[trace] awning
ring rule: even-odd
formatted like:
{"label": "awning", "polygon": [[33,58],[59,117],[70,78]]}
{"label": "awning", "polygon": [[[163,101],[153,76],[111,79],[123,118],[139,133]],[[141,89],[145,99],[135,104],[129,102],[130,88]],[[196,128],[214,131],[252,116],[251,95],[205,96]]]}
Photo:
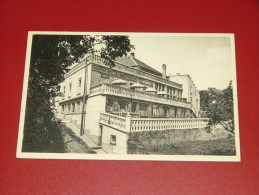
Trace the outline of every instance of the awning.
{"label": "awning", "polygon": [[154,88],[150,87],[151,88],[148,88],[144,91],[147,92],[156,92],[158,91]]}
{"label": "awning", "polygon": [[126,81],[121,79],[118,79],[114,81],[111,83],[114,85],[125,85],[128,83]]}
{"label": "awning", "polygon": [[155,94],[159,95],[166,95],[168,94],[164,91],[160,91]]}
{"label": "awning", "polygon": [[145,86],[138,83],[135,83],[131,85],[130,88],[134,88],[132,89],[137,88],[145,88]]}

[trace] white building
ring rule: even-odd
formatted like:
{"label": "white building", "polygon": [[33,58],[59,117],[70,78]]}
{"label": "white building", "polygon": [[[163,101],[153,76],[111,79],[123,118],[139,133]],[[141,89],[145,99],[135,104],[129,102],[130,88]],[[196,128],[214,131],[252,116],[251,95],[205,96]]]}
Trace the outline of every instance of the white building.
{"label": "white building", "polygon": [[[86,136],[108,153],[127,153],[127,142],[129,135],[135,132],[150,131],[161,131],[173,129],[191,129],[203,127],[207,124],[206,120],[197,118],[197,113],[199,106],[194,107],[191,103],[181,98],[184,93],[182,84],[169,80],[166,74],[166,66],[162,64],[162,73],[156,70],[137,59],[133,54],[116,60],[114,68],[110,68],[106,61],[98,56],[94,55],[90,55],[72,68],[69,72],[65,74],[65,79],[60,85],[60,91],[64,96],[59,98],[59,102],[58,117],[71,121],[76,127],[81,128],[82,114],[84,123],[81,133],[83,137]],[[83,107],[83,97],[85,97],[85,104]],[[84,109],[84,115],[81,113]]]}
{"label": "white building", "polygon": [[170,75],[169,78],[172,81],[182,84],[183,91],[182,96],[182,98],[186,99],[186,101],[191,103],[196,111],[198,117],[200,113],[200,97],[199,92],[196,87],[190,75],[187,74],[183,75],[182,75],[178,73],[175,75]]}

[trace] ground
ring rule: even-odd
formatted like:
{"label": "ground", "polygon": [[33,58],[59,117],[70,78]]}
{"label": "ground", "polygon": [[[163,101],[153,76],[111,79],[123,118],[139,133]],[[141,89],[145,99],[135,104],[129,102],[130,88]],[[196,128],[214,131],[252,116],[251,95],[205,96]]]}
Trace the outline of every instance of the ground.
{"label": "ground", "polygon": [[165,155],[224,155],[231,156],[236,155],[235,144],[235,142],[234,137],[229,137],[227,138],[218,139],[210,140],[203,140],[193,141],[183,142],[171,144],[166,144],[154,147],[155,148],[150,148],[142,147],[136,143],[130,143],[129,149],[129,153],[132,154],[151,154],[160,155],[158,154]]}
{"label": "ground", "polygon": [[65,126],[66,125],[61,124],[62,131],[62,135],[64,140],[64,147],[65,153],[93,153],[91,154],[97,153],[88,147],[79,137],[77,137],[73,131]]}

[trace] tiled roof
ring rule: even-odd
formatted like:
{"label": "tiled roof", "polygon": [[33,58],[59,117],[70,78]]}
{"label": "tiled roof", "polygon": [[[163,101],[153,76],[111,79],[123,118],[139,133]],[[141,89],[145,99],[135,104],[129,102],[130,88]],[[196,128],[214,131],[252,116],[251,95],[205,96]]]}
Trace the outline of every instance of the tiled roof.
{"label": "tiled roof", "polygon": [[142,69],[146,69],[144,70],[150,71],[157,75],[162,76],[162,73],[161,73],[155,69],[151,67],[143,62],[139,60],[134,57],[130,56],[127,56],[123,57],[116,59],[116,61],[125,65],[133,67],[136,66],[140,67]]}
{"label": "tiled roof", "polygon": [[135,61],[139,66],[143,68],[154,72],[160,75],[162,75],[162,73],[161,73],[155,69],[141,61],[133,57]]}
{"label": "tiled roof", "polygon": [[137,66],[137,65],[133,60],[131,56],[124,56],[126,57],[121,57],[116,59],[116,61],[122,64],[129,66]]}

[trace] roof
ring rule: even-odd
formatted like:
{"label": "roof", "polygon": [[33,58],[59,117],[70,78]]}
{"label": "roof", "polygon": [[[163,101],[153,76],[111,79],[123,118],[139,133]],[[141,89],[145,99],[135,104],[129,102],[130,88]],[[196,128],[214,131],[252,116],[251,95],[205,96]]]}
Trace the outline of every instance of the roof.
{"label": "roof", "polygon": [[133,67],[137,67],[136,66],[141,68],[142,69],[146,69],[144,70],[150,71],[157,75],[162,76],[162,73],[158,71],[150,66],[139,60],[132,56],[127,56],[123,57],[116,59],[116,61],[122,64]]}

